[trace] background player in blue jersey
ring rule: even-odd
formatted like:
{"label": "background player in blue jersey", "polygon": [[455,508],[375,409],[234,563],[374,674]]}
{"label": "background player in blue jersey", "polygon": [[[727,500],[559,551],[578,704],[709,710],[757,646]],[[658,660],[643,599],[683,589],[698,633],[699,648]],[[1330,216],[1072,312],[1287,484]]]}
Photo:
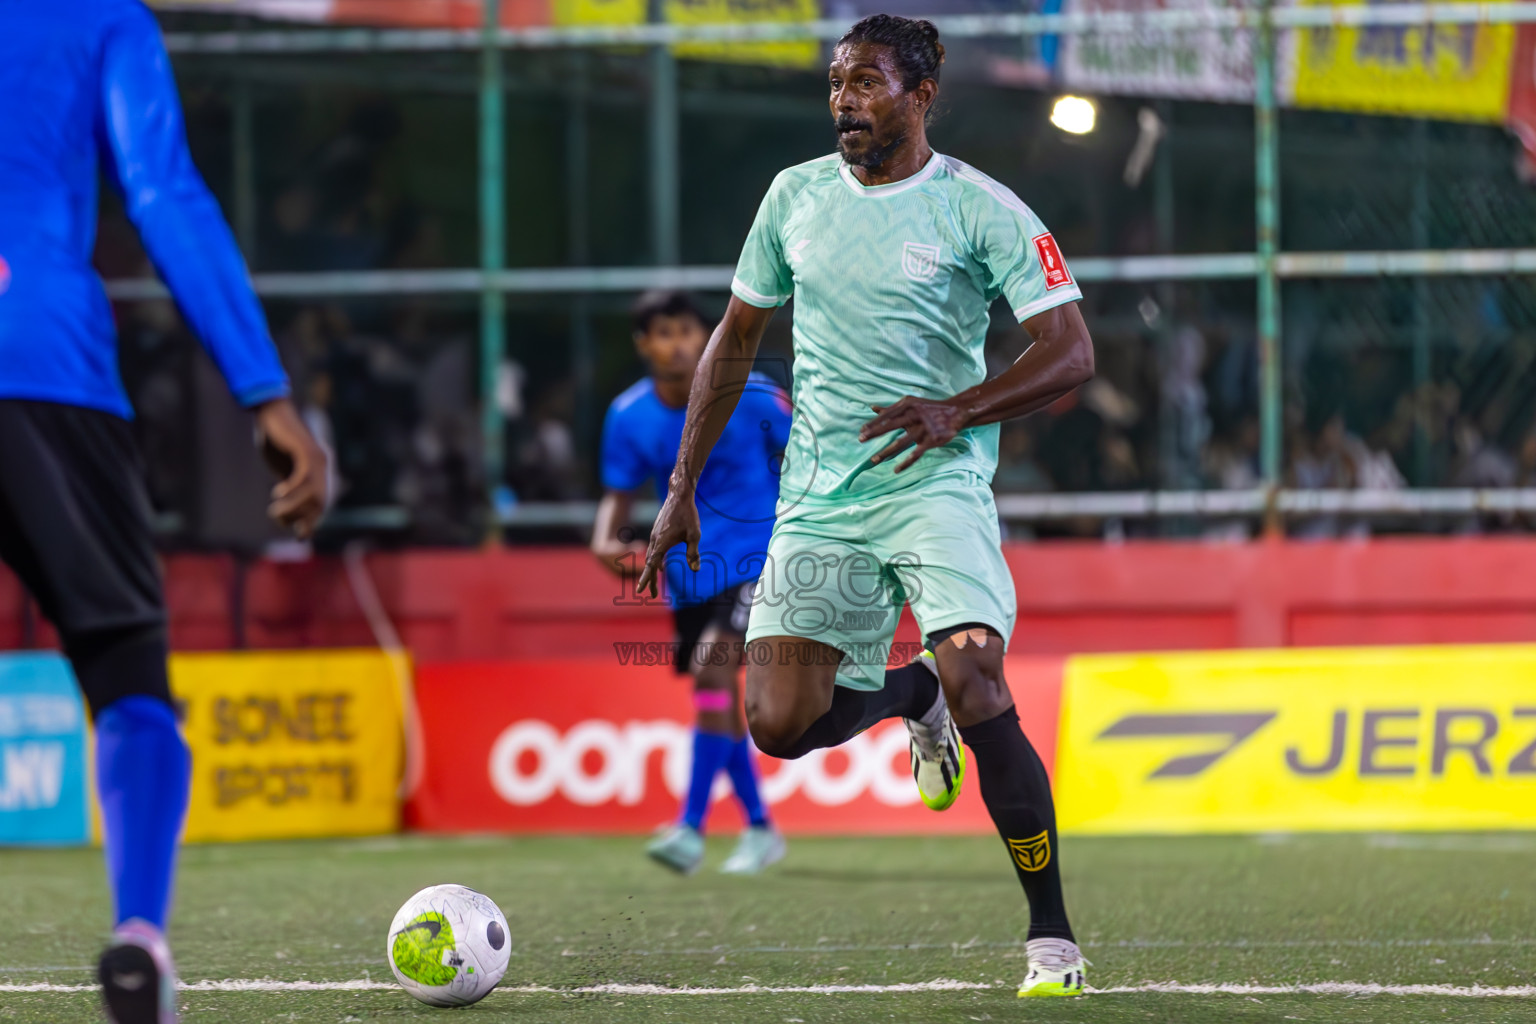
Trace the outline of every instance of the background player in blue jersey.
{"label": "background player in blue jersey", "polygon": [[[702,834],[714,781],[721,768],[727,771],[750,825],[721,871],[753,875],[784,856],[784,841],[770,823],[759,792],[751,746],[741,718],[737,678],[752,598],[772,530],[778,493],[778,469],[790,427],[790,407],[782,390],[768,378],[753,372],[742,385],[739,402],[698,482],[697,498],[706,541],[699,551],[699,569],[690,569],[679,544],[666,561],[666,582],[677,630],[676,670],[693,675],[696,715],[690,783],[680,819],[646,848],[651,858],[686,875],[698,869],[705,853]],[[635,342],[651,373],[617,397],[608,410],[602,440],[602,478],[605,492],[593,530],[592,550],[604,567],[622,576],[638,573],[646,548],[628,530],[635,491],[654,480],[662,500],[676,459],[694,374],[708,338],[709,326],[686,294],[657,291],[643,296],[634,310]]]}
{"label": "background player in blue jersey", "polygon": [[303,536],[312,532],[327,503],[325,457],[288,399],[289,386],[230,232],[187,152],[178,96],[155,19],[139,0],[6,0],[0,9],[0,187],[0,557],[15,571],[58,631],[95,722],[96,777],[117,929],[99,967],[108,1016],[119,1024],[170,1024],[177,1019],[174,968],[164,939],[178,842],[190,785],[190,757],[175,720],[167,674],[166,615],[151,535],[149,502],[128,420],[132,413],[118,375],[116,332],[104,289],[92,266],[99,173],[117,188],[151,258],[240,403],[254,412],[269,462],[285,478],[272,490],[271,515]]}

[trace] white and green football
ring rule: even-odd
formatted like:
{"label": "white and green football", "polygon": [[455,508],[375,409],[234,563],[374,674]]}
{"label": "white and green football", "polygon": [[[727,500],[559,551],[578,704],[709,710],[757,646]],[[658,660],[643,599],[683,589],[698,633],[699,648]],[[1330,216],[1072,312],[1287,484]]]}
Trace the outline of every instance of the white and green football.
{"label": "white and green football", "polygon": [[426,888],[412,896],[396,914],[389,930],[387,953],[392,970],[402,987],[421,1002],[438,1007],[464,1006],[477,1002],[495,988],[509,966],[510,950],[509,931],[505,916],[489,897],[462,885],[446,884]]}

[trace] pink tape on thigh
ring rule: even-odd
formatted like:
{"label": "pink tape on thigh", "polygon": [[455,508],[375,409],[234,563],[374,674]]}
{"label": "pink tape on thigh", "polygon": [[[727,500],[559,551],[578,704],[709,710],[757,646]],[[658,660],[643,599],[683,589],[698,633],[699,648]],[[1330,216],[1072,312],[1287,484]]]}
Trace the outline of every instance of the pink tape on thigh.
{"label": "pink tape on thigh", "polygon": [[733,698],[729,692],[720,690],[694,690],[694,702],[697,710],[707,712],[726,712],[733,709]]}

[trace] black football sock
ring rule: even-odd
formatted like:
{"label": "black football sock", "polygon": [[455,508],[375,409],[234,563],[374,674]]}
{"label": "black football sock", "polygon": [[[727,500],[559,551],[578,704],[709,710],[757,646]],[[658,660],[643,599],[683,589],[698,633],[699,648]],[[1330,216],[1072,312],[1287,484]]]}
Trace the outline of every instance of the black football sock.
{"label": "black football sock", "polygon": [[932,671],[916,662],[886,671],[883,688],[878,691],[864,691],[835,686],[831,708],[813,723],[782,756],[791,759],[800,757],[816,749],[837,746],[884,719],[895,717],[920,717],[932,708],[938,696],[938,681]]}
{"label": "black football sock", "polygon": [[1038,755],[1022,731],[1016,709],[1011,708],[990,720],[958,729],[966,745],[971,749],[982,798],[1007,848],[1030,907],[1031,921],[1028,938],[1073,938],[1064,903],[1059,870],[1055,816],[1048,775]]}

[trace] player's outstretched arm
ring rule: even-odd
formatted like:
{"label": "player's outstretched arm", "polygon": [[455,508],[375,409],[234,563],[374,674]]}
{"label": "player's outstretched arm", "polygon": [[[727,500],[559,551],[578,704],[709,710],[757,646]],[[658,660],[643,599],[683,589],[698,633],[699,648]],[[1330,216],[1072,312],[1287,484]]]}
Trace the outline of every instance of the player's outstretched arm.
{"label": "player's outstretched arm", "polygon": [[246,267],[219,208],[193,164],[187,148],[179,98],[157,24],[147,7],[124,4],[114,24],[104,32],[101,62],[101,124],[98,138],[105,170],[124,198],[124,205],[160,275],[241,405],[249,409],[289,394],[289,382],[270,339],[265,318],[251,288]]}
{"label": "player's outstretched arm", "polygon": [[246,267],[219,208],[193,164],[187,148],[179,99],[157,24],[147,8],[133,4],[105,34],[101,63],[102,117],[100,144],[106,169],[161,276],[240,403],[255,414],[264,458],[280,478],[272,491],[268,514],[301,537],[310,537],[329,503],[327,457],[288,398],[290,386],[250,283]]}
{"label": "player's outstretched arm", "polygon": [[897,473],[911,466],[924,451],[949,443],[962,429],[1024,416],[1046,407],[1093,377],[1095,368],[1092,341],[1075,301],[1052,308],[1022,322],[1035,342],[1002,374],[949,399],[933,400],[908,396],[887,407],[872,407],[877,414],[861,428],[860,441],[869,441],[898,430],[903,432],[871,459],[877,463],[893,458],[909,447],[916,448],[896,468]]}
{"label": "player's outstretched arm", "polygon": [[669,484],[667,497],[653,526],[644,568],[637,582],[637,590],[655,596],[666,553],[679,543],[685,543],[688,566],[696,571],[699,567],[698,545],[700,530],[695,500],[695,487],[706,460],[728,422],[747,384],[762,336],[777,307],[759,308],[732,296],[725,315],[711,337],[695,371],[678,456]]}
{"label": "player's outstretched arm", "polygon": [[646,554],[646,547],[642,542],[621,540],[620,532],[631,520],[634,498],[633,492],[609,488],[605,493],[599,504],[593,527],[590,550],[599,563],[607,570],[622,578],[635,575],[638,560]]}

